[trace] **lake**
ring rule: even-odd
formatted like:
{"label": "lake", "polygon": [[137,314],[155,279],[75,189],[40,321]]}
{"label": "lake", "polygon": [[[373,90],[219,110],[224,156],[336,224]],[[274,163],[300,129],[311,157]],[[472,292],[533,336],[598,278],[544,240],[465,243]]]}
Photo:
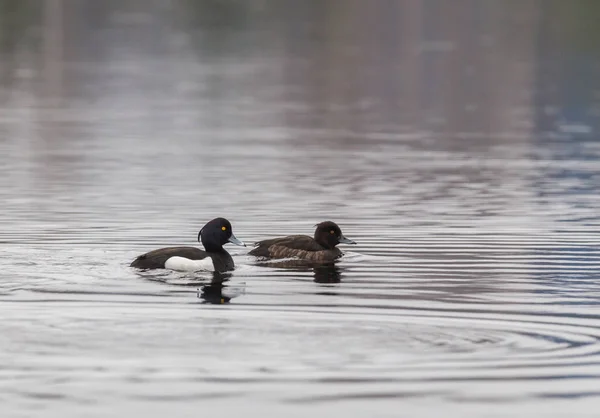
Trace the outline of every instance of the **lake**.
{"label": "lake", "polygon": [[[136,1],[1,1],[0,6],[0,400],[2,417],[221,416],[474,417],[595,416],[600,403],[600,98],[600,7],[593,1],[368,1]],[[128,266],[138,254],[164,246],[195,245],[199,228],[217,215],[230,219],[236,236],[247,243],[288,234],[313,234],[315,223],[332,219],[357,246],[340,246],[346,255],[333,267],[311,268],[266,265],[247,255],[250,248],[227,246],[238,268],[219,286],[208,273],[138,272]]]}

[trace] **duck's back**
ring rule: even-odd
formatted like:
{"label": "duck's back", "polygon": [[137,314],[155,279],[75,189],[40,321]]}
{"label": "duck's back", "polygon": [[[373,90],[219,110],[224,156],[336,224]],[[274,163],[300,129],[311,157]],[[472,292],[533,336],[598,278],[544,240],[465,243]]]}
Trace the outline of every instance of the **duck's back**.
{"label": "duck's back", "polygon": [[295,257],[312,261],[326,261],[335,259],[341,255],[341,251],[336,248],[332,249],[328,249],[319,244],[311,237],[304,235],[293,235],[284,237],[265,240],[259,242],[255,244],[255,248],[248,253],[251,255],[260,257],[277,258],[291,258]]}
{"label": "duck's back", "polygon": [[129,266],[142,269],[154,269],[165,268],[165,264],[167,260],[173,257],[180,257],[191,260],[202,260],[210,255],[204,251],[194,247],[169,247],[151,251],[137,257]]}
{"label": "duck's back", "polygon": [[[213,252],[207,252],[194,247],[169,247],[151,251],[145,254],[138,256],[129,266],[141,269],[158,269],[167,268],[182,271],[205,270],[223,273],[234,269],[234,262],[230,254],[224,250]],[[199,260],[205,260],[205,263],[198,263]]]}

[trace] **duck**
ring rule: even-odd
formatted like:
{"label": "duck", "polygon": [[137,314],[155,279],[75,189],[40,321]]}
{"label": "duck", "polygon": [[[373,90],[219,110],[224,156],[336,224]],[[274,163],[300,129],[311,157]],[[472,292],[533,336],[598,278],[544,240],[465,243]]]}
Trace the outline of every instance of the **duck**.
{"label": "duck", "polygon": [[342,251],[336,246],[339,244],[356,244],[356,242],[345,237],[337,224],[331,221],[326,221],[315,225],[316,229],[314,234],[314,238],[306,235],[293,235],[265,240],[255,243],[255,247],[249,253],[249,255],[271,259],[296,258],[313,262],[330,262],[337,259],[343,255]]}
{"label": "duck", "polygon": [[205,224],[198,234],[198,240],[204,246],[204,250],[194,247],[183,246],[179,247],[170,247],[154,250],[139,256],[131,263],[130,267],[146,270],[157,269],[168,269],[178,271],[210,271],[218,273],[222,273],[233,270],[235,266],[232,257],[222,246],[228,243],[246,247],[246,245],[233,234],[231,223],[227,219],[219,217],[212,220]]}

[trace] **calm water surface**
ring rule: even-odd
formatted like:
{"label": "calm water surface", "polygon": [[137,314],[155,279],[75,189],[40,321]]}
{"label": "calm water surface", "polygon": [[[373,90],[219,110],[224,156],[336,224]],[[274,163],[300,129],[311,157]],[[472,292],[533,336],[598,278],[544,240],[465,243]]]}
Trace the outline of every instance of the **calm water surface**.
{"label": "calm water surface", "polygon": [[[3,417],[204,416],[407,416],[596,416],[600,401],[600,175],[598,47],[584,25],[597,10],[594,2],[525,2],[511,10],[507,3],[459,1],[449,10],[445,2],[256,2],[252,7],[234,2],[48,2],[41,12],[9,1],[12,25],[3,25],[0,76],[0,395]],[[210,275],[134,271],[127,266],[141,252],[167,245],[194,245],[200,226],[217,215],[231,219],[236,237],[248,242],[290,233],[312,233],[314,223],[331,218],[355,242],[335,268],[307,269],[259,265],[243,248],[230,246],[237,268],[222,288],[210,285]],[[233,296],[229,304],[212,303]]]}

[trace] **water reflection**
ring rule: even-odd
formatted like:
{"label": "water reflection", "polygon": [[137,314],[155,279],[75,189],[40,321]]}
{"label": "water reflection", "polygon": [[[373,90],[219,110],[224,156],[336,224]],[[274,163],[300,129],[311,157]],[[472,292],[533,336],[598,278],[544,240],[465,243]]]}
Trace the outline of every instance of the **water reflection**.
{"label": "water reflection", "polygon": [[[150,5],[131,0],[120,4],[109,2],[49,0],[42,9],[30,1],[2,1],[0,46],[3,58],[0,68],[5,87],[19,83],[27,92],[38,87],[37,79],[44,80],[49,99],[62,98],[66,107],[111,97],[116,107],[131,105],[134,97],[144,98],[134,104],[137,109],[145,108],[165,131],[179,123],[164,112],[169,102],[190,103],[189,99],[209,99],[213,106],[200,112],[187,112],[211,127],[260,125],[275,119],[290,127],[319,129],[337,133],[329,141],[357,142],[351,137],[379,133],[407,133],[422,132],[443,134],[445,147],[458,148],[496,144],[501,136],[529,135],[533,130],[545,133],[575,127],[597,130],[599,117],[598,79],[593,77],[599,67],[597,25],[590,24],[600,12],[594,1],[520,1],[517,14],[511,4],[460,0],[450,6],[441,0],[407,2],[330,0],[325,2],[262,1],[260,5],[234,1],[176,1]],[[21,54],[22,50],[32,54],[42,45],[44,67],[40,72],[35,61]],[[278,103],[261,109],[262,122],[248,115],[253,103]],[[378,23],[377,30],[355,23],[362,15]],[[43,34],[41,43],[36,43],[35,34]],[[225,117],[233,111],[238,118]],[[5,95],[5,102],[16,98]],[[155,60],[164,55],[169,60]]]}
{"label": "water reflection", "polygon": [[343,277],[343,269],[333,262],[314,262],[298,259],[289,259],[291,260],[277,261],[258,261],[255,266],[272,269],[284,269],[282,271],[302,273],[312,273],[315,283],[340,283]]}
{"label": "water reflection", "polygon": [[341,268],[334,264],[327,264],[313,267],[314,279],[316,283],[328,284],[335,283],[340,283],[343,277]]}
{"label": "water reflection", "polygon": [[235,282],[230,282],[233,274],[232,272],[226,273],[211,272],[182,273],[166,270],[160,270],[142,271],[135,271],[135,274],[142,279],[157,283],[167,284],[171,292],[178,293],[180,292],[179,288],[197,288],[197,298],[202,299],[203,303],[216,304],[222,304],[229,303],[231,299],[239,296],[245,294],[245,283]]}
{"label": "water reflection", "polygon": [[197,297],[203,299],[204,303],[215,304],[222,304],[229,303],[232,297],[232,294],[227,292],[229,290],[226,283],[231,279],[232,274],[214,272],[210,283],[202,285],[198,291]]}
{"label": "water reflection", "polygon": [[[0,2],[0,271],[0,365],[0,394],[4,414],[43,410],[49,415],[111,415],[116,407],[135,415],[188,413],[192,410],[239,416],[251,409],[257,414],[287,416],[289,401],[302,400],[301,415],[380,415],[397,408],[398,396],[422,397],[431,409],[467,408],[461,416],[481,417],[493,406],[498,415],[536,415],[553,398],[570,413],[579,408],[594,411],[598,403],[600,321],[599,170],[600,69],[599,2],[593,0],[453,1],[266,0],[126,1],[65,0]],[[195,245],[189,228],[218,214],[225,214],[248,241],[307,231],[317,220],[334,218],[360,245],[335,265],[255,265],[241,248],[231,251],[238,268],[228,277],[164,273],[138,274],[126,266],[139,252],[174,244]],[[408,415],[424,415],[415,403],[406,406]]]}

